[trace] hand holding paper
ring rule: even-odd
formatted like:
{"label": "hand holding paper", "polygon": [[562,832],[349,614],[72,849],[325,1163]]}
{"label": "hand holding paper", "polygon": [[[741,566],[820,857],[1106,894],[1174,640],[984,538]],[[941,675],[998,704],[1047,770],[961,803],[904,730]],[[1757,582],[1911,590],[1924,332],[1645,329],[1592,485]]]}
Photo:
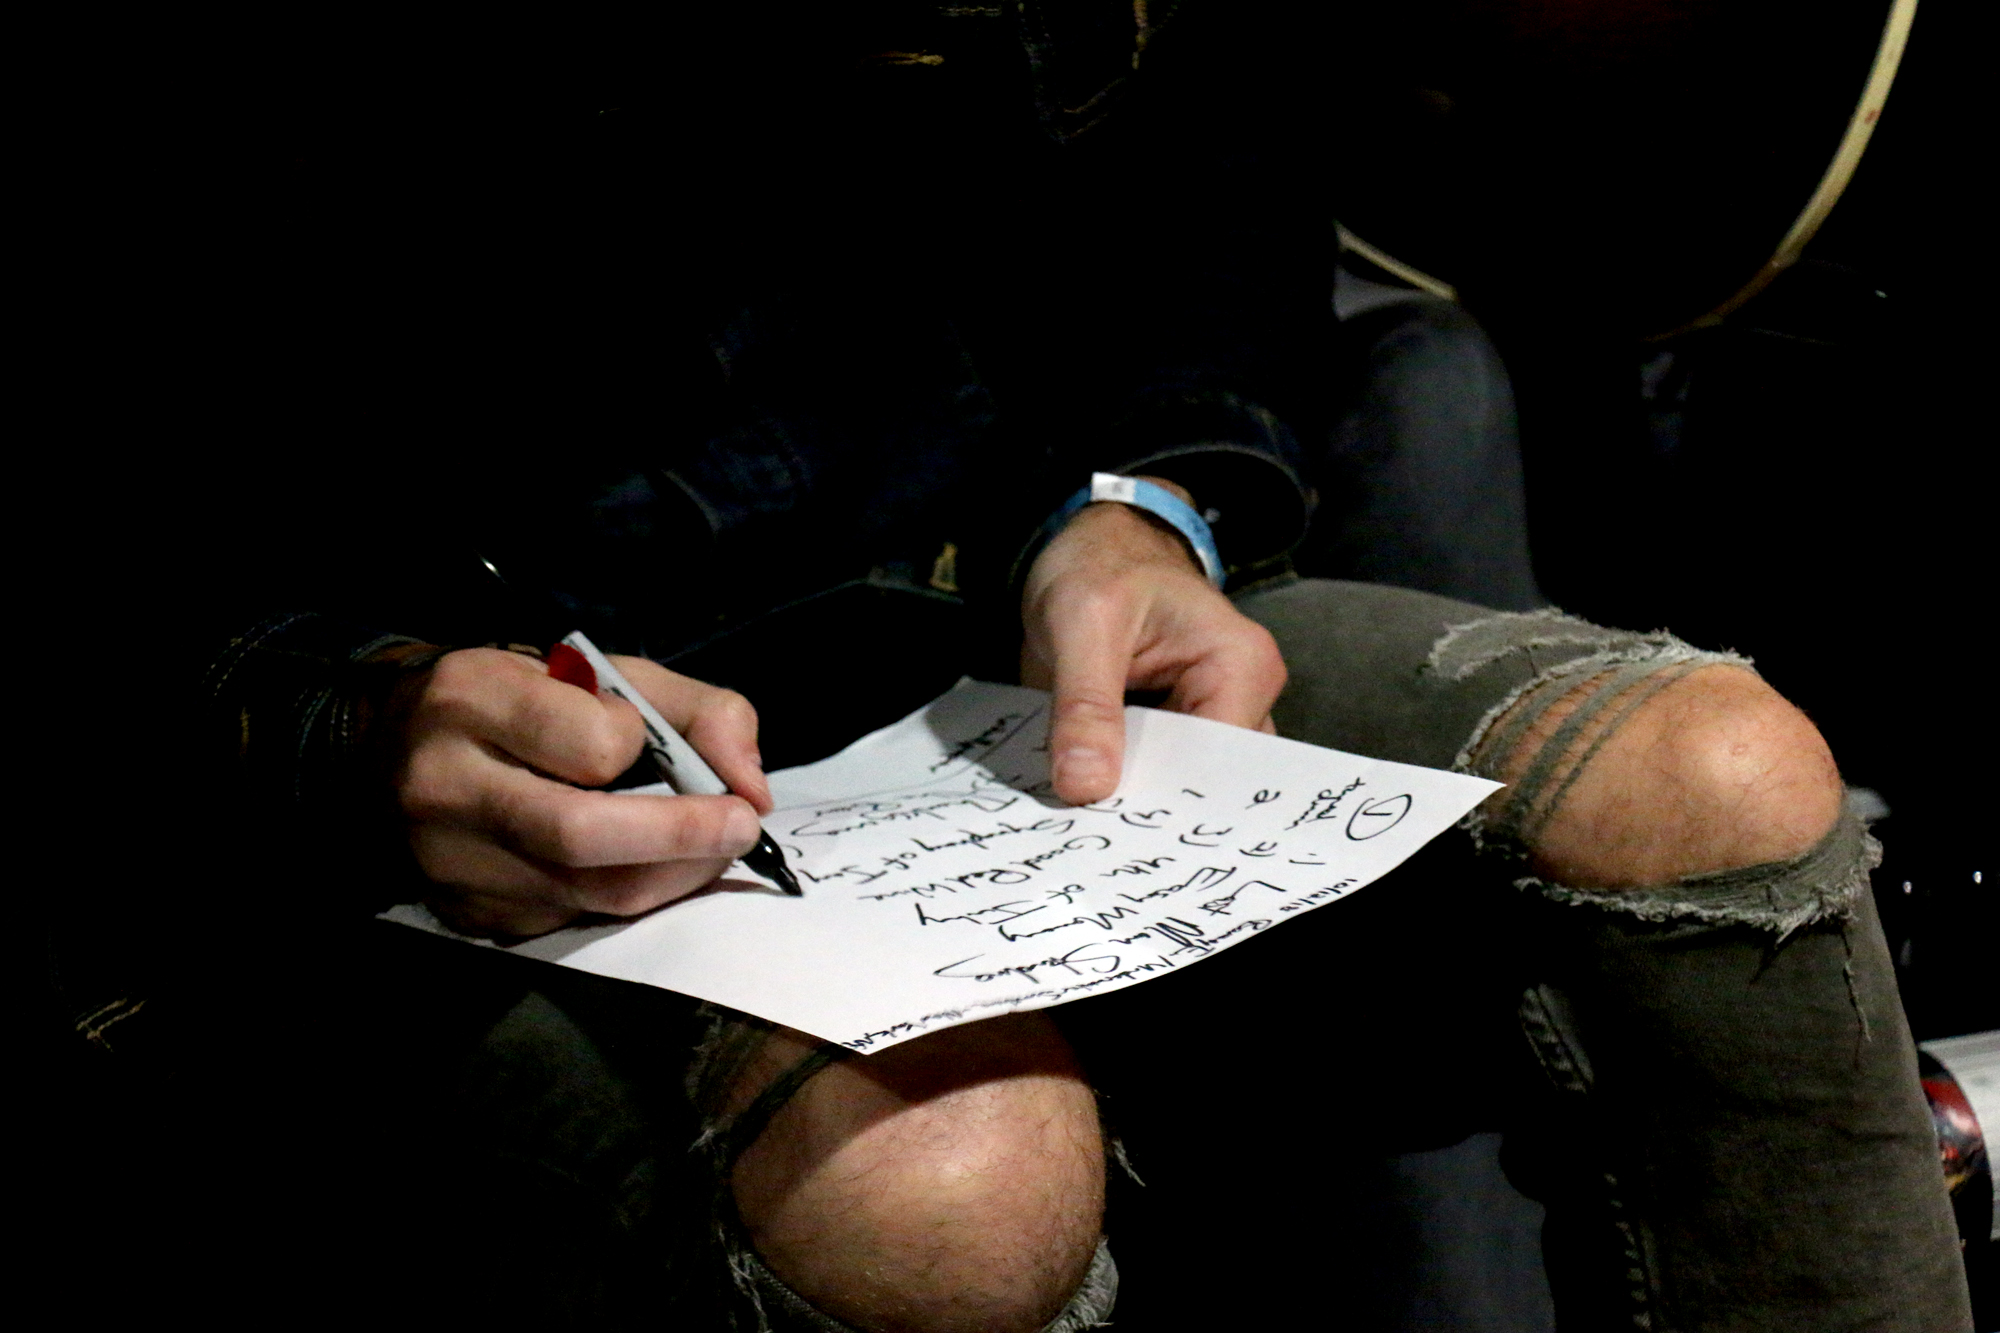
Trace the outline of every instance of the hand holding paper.
{"label": "hand holding paper", "polygon": [[[1085,506],[1036,558],[1023,591],[1023,683],[1055,692],[1051,770],[1058,796],[1081,804],[1110,796],[1119,784],[1125,697],[1128,690],[1166,691],[1168,710],[1269,731],[1271,708],[1286,680],[1286,668],[1271,633],[1242,613],[1207,579],[1182,538],[1142,511],[1111,502]],[[1187,500],[1187,493],[1163,478],[1148,479]]]}

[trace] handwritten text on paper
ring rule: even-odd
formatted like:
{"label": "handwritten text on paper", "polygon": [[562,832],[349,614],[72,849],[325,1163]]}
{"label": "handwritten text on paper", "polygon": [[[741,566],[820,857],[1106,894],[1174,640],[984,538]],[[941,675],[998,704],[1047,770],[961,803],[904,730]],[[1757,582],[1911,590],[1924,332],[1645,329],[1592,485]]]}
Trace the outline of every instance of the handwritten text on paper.
{"label": "handwritten text on paper", "polygon": [[[790,900],[738,877],[638,920],[576,927],[517,946],[513,951],[717,1001],[863,1051],[878,1050],[934,1028],[1104,993],[1179,969],[1370,884],[1462,816],[1497,785],[1482,779],[1349,755],[1181,715],[1129,708],[1125,778],[1115,797],[1090,807],[1065,807],[1051,795],[1046,745],[1048,696],[1038,691],[966,681],[925,709],[820,763],[772,775],[778,809],[765,821],[807,892]],[[420,906],[393,909],[390,918],[442,930]]]}

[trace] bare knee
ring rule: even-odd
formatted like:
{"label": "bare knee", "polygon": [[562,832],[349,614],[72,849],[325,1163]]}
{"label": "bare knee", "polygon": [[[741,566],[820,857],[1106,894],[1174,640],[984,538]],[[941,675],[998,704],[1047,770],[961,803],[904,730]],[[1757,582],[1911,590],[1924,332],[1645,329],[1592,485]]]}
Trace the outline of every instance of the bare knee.
{"label": "bare knee", "polygon": [[[849,1323],[871,1330],[1034,1330],[1054,1316],[1079,1286],[1100,1238],[1104,1162],[1093,1098],[1065,1044],[1044,1015],[1017,1015],[948,1029],[874,1055],[838,1062],[806,1084],[741,1158],[732,1179],[737,1206],[756,1248],[773,1271],[814,1304]],[[786,1053],[775,1046],[763,1062],[781,1063]]]}
{"label": "bare knee", "polygon": [[[1711,664],[1675,680],[1623,714],[1607,708],[1604,721],[1572,743],[1573,757],[1551,788],[1561,794],[1527,840],[1537,874],[1578,887],[1618,888],[1663,885],[1692,874],[1796,858],[1822,839],[1838,817],[1843,790],[1831,754],[1811,722],[1754,674],[1736,667]],[[1573,688],[1529,729],[1500,767],[1509,781],[1518,778],[1562,720],[1583,704],[1597,681]]]}

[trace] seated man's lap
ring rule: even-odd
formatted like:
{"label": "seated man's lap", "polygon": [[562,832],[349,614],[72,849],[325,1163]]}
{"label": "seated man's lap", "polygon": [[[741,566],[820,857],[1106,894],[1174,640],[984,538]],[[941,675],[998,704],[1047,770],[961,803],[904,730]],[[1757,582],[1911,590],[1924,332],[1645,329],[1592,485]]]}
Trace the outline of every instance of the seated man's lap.
{"label": "seated man's lap", "polygon": [[328,1098],[347,1137],[341,1149],[359,1162],[354,1178],[332,1181],[330,1193],[383,1252],[399,1258],[351,1275],[353,1288],[423,1308],[462,1298],[507,1324],[545,1317],[555,1327],[653,1325],[661,1310],[712,1309],[719,1293],[701,1258],[712,1244],[704,1205],[712,1191],[690,1147],[700,1127],[682,1082],[705,1027],[696,1002],[682,996],[421,935],[403,927],[379,924],[359,942],[349,1004],[326,1075],[350,1081]]}
{"label": "seated man's lap", "polygon": [[349,1165],[306,1187],[330,1231],[347,1230],[413,1259],[360,1273],[354,1289],[428,1309],[466,1278],[487,1282],[521,1254],[508,1322],[531,1306],[561,1327],[579,1321],[614,1327],[670,1316],[693,1327],[733,1327],[761,1305],[780,1328],[831,1328],[825,1310],[861,1327],[877,1327],[887,1298],[910,1324],[1037,1329],[1075,1296],[1076,1320],[1100,1316],[1115,1291],[1115,1269],[1098,1256],[1103,1162],[1092,1098],[1064,1041],[1040,1014],[1009,1017],[935,1034],[869,1060],[684,996],[378,925],[345,969],[356,984],[322,1068],[343,1085],[309,1118],[317,1133],[348,1126],[339,1154]]}
{"label": "seated man's lap", "polygon": [[[1303,1187],[1337,1191],[1344,1162],[1449,1143],[1468,1133],[1543,1113],[1550,1091],[1519,1026],[1522,997],[1560,971],[1603,989],[1601,959],[1577,970],[1583,952],[1617,952],[1578,923],[1620,936],[1644,929],[1512,887],[1521,865],[1476,852],[1472,839],[1454,830],[1368,891],[1183,973],[1057,1011],[1152,1191],[1142,1207],[1114,1203],[1109,1229],[1157,1257],[1175,1255],[1171,1237],[1147,1235],[1148,1221],[1215,1206],[1287,1208]],[[572,974],[546,986],[489,978],[458,996],[456,1012],[487,1024],[470,1043],[460,1027],[461,1072],[439,1080],[428,1116],[485,1118],[491,1157],[522,1175],[563,1177],[570,1196],[654,1247],[631,1268],[636,1283],[689,1252],[688,1227],[712,1229],[713,1182],[690,1177],[685,1148],[700,1128],[679,1084],[700,1035],[692,1003]],[[1283,734],[1352,751],[1444,768],[1462,760],[1496,712],[1564,662],[1663,651],[1661,669],[1689,665],[1653,637],[1619,635],[1558,616],[1500,618],[1468,604],[1404,589],[1304,580],[1251,592],[1239,604],[1279,638],[1293,675],[1274,715]],[[1831,917],[1806,930],[1833,942],[1790,949],[1788,965],[1815,995],[1831,986],[1868,1007],[1877,1032],[1901,1025],[1865,902],[1852,928]],[[1698,931],[1680,944],[1722,961],[1699,1001],[1719,1003],[1720,986],[1747,986],[1728,960],[1771,947],[1768,932],[1729,926]],[[1290,1130],[1283,1173],[1216,1172],[1216,1154],[1237,1126]],[[1873,1119],[1907,1129],[1898,1051],[1877,1043],[1882,1057],[1850,1082],[1874,1100]],[[1654,1040],[1679,1040],[1657,1024],[1687,998],[1667,994],[1674,977],[1647,976],[1654,993],[1610,997],[1613,1010],[1655,1025]],[[1816,1048],[1853,1042],[1850,1011],[1821,1012],[1816,1001],[1786,1039]],[[1580,1197],[1575,1170],[1538,1169],[1538,1193],[1570,1194],[1572,1219],[1630,1201]],[[1930,1219],[1904,1143],[1890,1161],[1853,1164],[1903,1177],[1904,1210]],[[1601,1230],[1565,1249],[1594,1272],[1626,1271]],[[1732,1277],[1696,1243],[1675,1279],[1695,1290]],[[1595,1130],[1575,1142],[1542,1146],[1601,1167]],[[1315,1214],[1315,1228],[1355,1226],[1331,1205]],[[1823,1260],[1824,1237],[1793,1255],[1807,1269]],[[1860,980],[1842,982],[1842,961],[1860,948]],[[1620,1035],[1611,1048],[1613,1063],[1642,1050]],[[1801,1155],[1816,1146],[1789,1140],[1761,1147]]]}

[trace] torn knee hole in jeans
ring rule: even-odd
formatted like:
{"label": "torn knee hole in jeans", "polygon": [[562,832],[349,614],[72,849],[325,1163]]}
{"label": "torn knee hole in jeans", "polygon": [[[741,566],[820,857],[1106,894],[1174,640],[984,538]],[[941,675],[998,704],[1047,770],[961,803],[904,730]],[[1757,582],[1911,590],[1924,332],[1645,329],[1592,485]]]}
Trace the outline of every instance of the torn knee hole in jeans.
{"label": "torn knee hole in jeans", "polygon": [[[760,1064],[775,1066],[759,1058],[779,1029],[777,1024],[711,1003],[702,1007],[709,1026],[687,1072],[685,1092],[701,1114],[701,1131],[690,1149],[706,1159],[714,1194],[704,1239],[712,1266],[737,1297],[723,1312],[730,1333],[855,1333],[851,1326],[819,1309],[776,1274],[756,1250],[734,1202],[732,1178],[737,1161],[797,1092],[826,1067],[853,1054],[846,1048],[826,1042],[815,1043],[797,1059],[782,1067],[753,1095],[740,1083]],[[1100,1240],[1080,1287],[1041,1333],[1077,1333],[1108,1326],[1118,1289],[1118,1271],[1106,1244]],[[1129,1172],[1122,1147],[1113,1139],[1116,1163]]]}
{"label": "torn knee hole in jeans", "polygon": [[1782,939],[1801,928],[1820,921],[1851,916],[1861,895],[1869,888],[1869,871],[1881,863],[1881,848],[1857,816],[1844,812],[1832,830],[1816,845],[1798,858],[1690,876],[1663,887],[1608,890],[1574,888],[1529,876],[1514,881],[1520,889],[1536,891],[1557,902],[1601,908],[1651,922],[1688,921],[1758,927]]}
{"label": "torn knee hole in jeans", "polygon": [[702,1006],[709,1023],[707,1033],[688,1070],[686,1093],[702,1115],[702,1128],[695,1149],[709,1153],[719,1175],[726,1177],[736,1162],[800,1088],[828,1066],[852,1054],[846,1048],[820,1041],[783,1069],[738,1108],[733,1107],[748,1089],[738,1086],[778,1028],[774,1023],[716,1005]]}
{"label": "torn knee hole in jeans", "polygon": [[[1551,609],[1529,613],[1502,613],[1448,629],[1433,647],[1426,669],[1449,682],[1469,681],[1498,664],[1524,658],[1534,673],[1485,712],[1453,763],[1456,770],[1511,781],[1493,808],[1479,807],[1464,822],[1482,851],[1523,861],[1575,783],[1619,728],[1661,690],[1706,665],[1752,665],[1738,654],[1698,650],[1664,631],[1642,634],[1606,629]],[[1848,916],[1882,854],[1861,819],[1846,812],[1821,842],[1796,858],[1689,876],[1664,887],[1604,890],[1571,887],[1524,875],[1515,885],[1569,905],[1591,906],[1653,922],[1686,921],[1755,926],[1783,937],[1816,920]],[[1552,728],[1538,727],[1558,704],[1575,704]]]}
{"label": "torn knee hole in jeans", "polygon": [[828,1042],[815,1044],[753,1092],[743,1085],[779,1028],[774,1023],[712,1003],[702,1007],[708,1030],[688,1067],[684,1091],[700,1115],[700,1131],[690,1150],[704,1160],[713,1194],[703,1241],[713,1267],[738,1297],[726,1315],[731,1333],[777,1333],[780,1329],[845,1330],[847,1326],[817,1311],[770,1273],[751,1245],[734,1201],[733,1174],[739,1158],[807,1081],[851,1052]]}

